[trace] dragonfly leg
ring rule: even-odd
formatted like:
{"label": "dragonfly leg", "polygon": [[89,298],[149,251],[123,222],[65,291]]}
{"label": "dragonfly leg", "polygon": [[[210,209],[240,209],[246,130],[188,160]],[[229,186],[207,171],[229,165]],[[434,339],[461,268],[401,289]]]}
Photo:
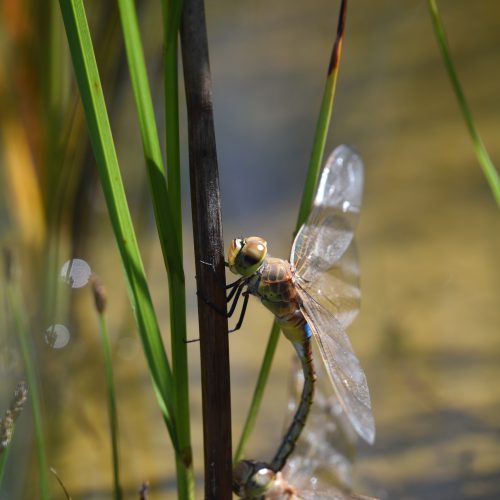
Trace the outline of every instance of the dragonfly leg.
{"label": "dragonfly leg", "polygon": [[[197,289],[196,295],[218,313],[228,318],[229,318],[233,315],[240,297],[243,289],[246,284],[245,282],[241,282],[233,288],[228,297],[228,303],[232,301],[229,311],[224,311],[219,308],[214,304],[203,296]],[[248,300],[248,292],[244,292],[244,301],[242,311],[236,328],[228,331],[228,334],[240,328],[246,308]],[[185,343],[190,343],[197,342],[201,339],[196,339],[186,340]]]}
{"label": "dragonfly leg", "polygon": [[241,328],[245,315],[248,303],[249,298],[249,294],[248,290],[243,293],[244,299],[243,305],[241,311],[240,316],[236,325],[233,329],[229,330],[228,334],[229,333],[235,332]]}
{"label": "dragonfly leg", "polygon": [[235,287],[241,283],[244,279],[242,276],[241,278],[240,278],[232,283],[226,285],[225,288],[227,290]]}
{"label": "dragonfly leg", "polygon": [[195,294],[204,302],[218,313],[228,318],[230,318],[233,314],[243,289],[246,284],[241,281],[235,285],[227,297],[227,301],[228,303],[232,302],[230,306],[229,311],[221,309],[208,299],[204,297],[202,293],[198,289]]}
{"label": "dragonfly leg", "polygon": [[[229,317],[228,312],[219,308],[213,303],[207,299],[201,294],[199,290],[196,290],[196,295],[204,302],[218,313],[224,316]],[[194,339],[186,340],[185,341],[186,344],[191,343],[198,342],[201,340],[198,338]]]}
{"label": "dragonfly leg", "polygon": [[[238,285],[244,278],[240,278],[232,283],[228,284],[222,283],[220,279],[219,280],[215,270],[215,265],[212,263],[207,262],[202,260],[198,261],[204,265],[211,268],[213,273],[217,278],[217,285],[221,288],[226,290],[231,289]],[[226,261],[224,263],[227,268],[228,264]],[[195,278],[197,279],[197,275]]]}
{"label": "dragonfly leg", "polygon": [[232,303],[227,313],[227,317],[229,318],[233,315],[243,289],[245,285],[245,283],[241,284],[235,288],[231,292],[228,297],[228,304],[232,299]]}
{"label": "dragonfly leg", "polygon": [[226,299],[228,303],[232,300],[234,295],[237,293],[238,289],[244,285],[243,280],[241,277],[240,279],[233,283],[227,286],[226,289],[232,288],[232,289],[227,296]]}
{"label": "dragonfly leg", "polygon": [[208,299],[205,297],[203,295],[198,289],[196,292],[197,297],[199,297],[205,304],[209,306],[221,315],[228,317],[228,314],[226,310],[223,310],[216,305]]}

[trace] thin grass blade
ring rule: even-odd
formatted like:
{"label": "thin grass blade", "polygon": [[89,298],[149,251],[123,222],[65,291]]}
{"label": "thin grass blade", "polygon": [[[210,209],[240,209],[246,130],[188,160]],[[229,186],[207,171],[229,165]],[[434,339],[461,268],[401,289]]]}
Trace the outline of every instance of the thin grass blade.
{"label": "thin grass blade", "polygon": [[452,58],[449,48],[446,35],[439,11],[435,0],[428,0],[428,4],[437,41],[440,48],[449,79],[456,97],[474,147],[475,154],[497,203],[500,207],[500,179],[497,171],[488,154],[477,129],[460,83]]}
{"label": "thin grass blade", "polygon": [[66,500],[72,500],[72,499],[68,491],[60,477],[57,472],[52,466],[50,470],[56,479],[59,485],[60,486]]}
{"label": "thin grass blade", "polygon": [[[178,34],[183,2],[179,0],[162,0],[162,7],[165,54],[164,78],[166,138],[167,178],[168,192],[172,205],[174,221],[173,225],[179,245],[182,259],[182,217],[180,143],[179,122],[178,61]],[[186,295],[184,275],[178,274],[169,277],[169,285],[172,358],[172,369],[175,380],[175,389],[176,419],[182,463],[186,469],[186,482],[180,484],[179,496],[194,498],[194,483],[190,429],[188,362],[186,338]],[[182,471],[178,462],[177,467],[178,473]]]}
{"label": "thin grass blade", "polygon": [[7,303],[13,317],[16,333],[19,341],[21,353],[23,359],[29,391],[28,392],[30,401],[32,406],[35,431],[36,451],[39,469],[39,477],[40,497],[44,500],[48,500],[50,497],[49,493],[48,468],[43,419],[40,388],[38,383],[39,377],[30,346],[29,335],[29,328],[26,322],[27,315],[20,289],[16,282],[8,281],[6,288],[6,293]]}
{"label": "thin grass blade", "polygon": [[115,389],[113,371],[111,350],[105,313],[107,300],[103,285],[97,277],[94,277],[92,281],[92,289],[96,311],[98,316],[100,331],[101,345],[103,356],[107,390],[109,423],[112,453],[114,492],[114,500],[121,500],[122,496],[122,491],[120,483],[118,443],[118,420]]}

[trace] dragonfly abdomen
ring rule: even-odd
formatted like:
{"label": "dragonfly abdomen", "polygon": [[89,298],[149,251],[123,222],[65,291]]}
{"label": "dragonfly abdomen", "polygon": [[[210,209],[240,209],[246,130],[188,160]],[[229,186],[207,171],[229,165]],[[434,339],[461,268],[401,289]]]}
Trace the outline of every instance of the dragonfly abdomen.
{"label": "dragonfly abdomen", "polygon": [[316,374],[312,356],[312,352],[309,327],[305,325],[305,336],[303,340],[298,342],[296,340],[293,344],[301,363],[304,376],[304,384],[300,402],[295,415],[287,431],[277,452],[270,465],[272,470],[277,471],[281,470],[290,454],[293,452],[297,441],[305,425],[308,413],[314,397],[314,387],[316,379]]}

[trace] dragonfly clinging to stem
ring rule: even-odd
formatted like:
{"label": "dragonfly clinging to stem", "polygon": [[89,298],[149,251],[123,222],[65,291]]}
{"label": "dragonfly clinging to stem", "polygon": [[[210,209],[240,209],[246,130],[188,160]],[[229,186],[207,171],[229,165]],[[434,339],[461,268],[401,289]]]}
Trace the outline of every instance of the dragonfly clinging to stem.
{"label": "dragonfly clinging to stem", "polygon": [[[304,385],[299,406],[286,434],[268,469],[276,473],[283,468],[303,428],[313,399],[315,375],[312,353],[311,338],[315,339],[328,375],[341,405],[357,434],[370,444],[374,441],[375,429],[366,377],[353,350],[345,330],[357,314],[360,300],[359,275],[353,236],[361,205],[363,182],[363,164],[359,155],[348,146],[342,145],[333,150],[322,171],[310,215],[297,234],[292,247],[290,261],[270,257],[267,252],[267,243],[262,237],[233,238],[228,253],[228,268],[240,277],[230,288],[228,300],[233,302],[228,313],[233,313],[240,295],[244,297],[242,312],[235,329],[241,326],[249,295],[255,295],[274,315],[285,337],[292,342],[300,360],[304,374]],[[271,486],[265,481],[264,466],[259,469],[254,462],[248,462],[245,477],[235,481],[235,491],[242,497],[257,498]]]}
{"label": "dragonfly clinging to stem", "polygon": [[[256,498],[264,500],[378,500],[375,498],[361,495],[334,487],[329,487],[326,489],[311,489],[297,488],[295,485],[288,482],[284,474],[267,469],[263,463],[253,463],[259,471],[259,475],[261,476],[262,482],[269,485],[264,494],[257,497],[253,496],[246,496],[244,500],[248,500]],[[241,472],[238,468],[244,468],[252,464],[252,461],[244,461],[237,465],[235,473],[237,474]]]}

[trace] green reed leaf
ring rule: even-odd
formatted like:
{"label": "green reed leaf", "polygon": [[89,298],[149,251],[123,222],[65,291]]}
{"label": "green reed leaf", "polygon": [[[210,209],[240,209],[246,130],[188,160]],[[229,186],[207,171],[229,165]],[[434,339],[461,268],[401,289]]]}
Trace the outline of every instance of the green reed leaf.
{"label": "green reed leaf", "polygon": [[[172,351],[172,363],[174,406],[178,443],[177,468],[179,498],[192,498],[194,494],[194,479],[190,438],[189,395],[188,369],[186,339],[186,316],[185,283],[182,254],[182,216],[180,174],[177,74],[177,40],[175,36],[172,44],[166,43],[167,53],[165,58],[167,151],[168,173],[168,189],[165,177],[163,162],[141,40],[134,0],[118,0],[127,56],[138,116],[157,228],[167,271],[170,302],[170,316]],[[178,24],[172,27],[177,34]]]}
{"label": "green reed leaf", "polygon": [[125,194],[103,94],[86,16],[82,0],[60,0],[60,4],[78,86],[84,109],[91,142],[96,160],[112,226],[127,280],[130,300],[132,305],[157,398],[174,447],[177,449],[177,439],[173,418],[173,388],[171,371],[163,344],[157,319],[153,306]]}

